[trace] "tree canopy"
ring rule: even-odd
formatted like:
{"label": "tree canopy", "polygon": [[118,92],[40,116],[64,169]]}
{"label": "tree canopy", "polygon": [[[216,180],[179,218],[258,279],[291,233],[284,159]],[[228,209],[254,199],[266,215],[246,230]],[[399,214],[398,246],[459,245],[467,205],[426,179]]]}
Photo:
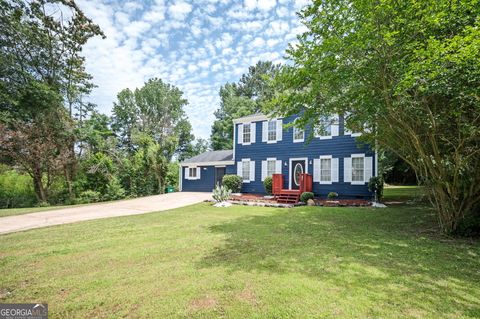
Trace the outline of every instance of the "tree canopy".
{"label": "tree canopy", "polygon": [[275,81],[277,92],[265,108],[283,114],[302,114],[301,123],[313,125],[324,115],[338,113],[347,115],[347,127],[353,130],[363,132],[363,140],[396,153],[412,166],[429,191],[430,198],[437,211],[441,227],[447,232],[455,231],[471,220],[479,221],[480,207],[480,76],[480,5],[478,0],[449,1],[410,0],[401,2],[389,0],[379,2],[348,0],[313,1],[299,15],[307,30],[299,39],[299,44],[290,47],[287,53],[292,62],[292,67],[285,67]]}
{"label": "tree canopy", "polygon": [[233,147],[232,143],[233,139],[233,119],[255,113],[260,111],[263,102],[271,98],[274,91],[270,84],[270,80],[279,69],[281,65],[276,65],[269,61],[259,61],[256,65],[249,67],[248,74],[243,74],[238,83],[227,83],[220,88],[220,107],[214,113],[216,119],[212,125],[211,142],[213,150],[231,149]]}

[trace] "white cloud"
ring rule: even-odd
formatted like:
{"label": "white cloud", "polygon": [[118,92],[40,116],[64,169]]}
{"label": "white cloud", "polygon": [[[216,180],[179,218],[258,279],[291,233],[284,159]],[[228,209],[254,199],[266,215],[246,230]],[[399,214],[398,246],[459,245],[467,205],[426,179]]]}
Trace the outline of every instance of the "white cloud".
{"label": "white cloud", "polygon": [[179,1],[169,6],[168,11],[171,17],[177,20],[181,20],[181,21],[185,20],[185,19],[192,10],[192,6],[188,3],[181,1]]}
{"label": "white cloud", "polygon": [[213,113],[219,106],[218,89],[227,82],[235,82],[253,64],[260,60],[271,60],[276,63],[282,62],[284,50],[289,42],[295,43],[295,36],[306,28],[296,21],[295,8],[306,2],[290,0],[247,0],[240,2],[229,0],[152,0],[147,3],[131,1],[125,3],[106,0],[77,0],[80,7],[94,22],[99,24],[107,37],[104,41],[98,37],[89,41],[84,49],[87,71],[93,75],[93,81],[98,87],[93,90],[89,100],[99,105],[99,110],[108,113],[111,109],[117,93],[122,89],[139,87],[151,77],[157,77],[181,89],[190,103],[186,108],[186,112],[192,125],[194,134],[205,138],[209,137],[214,118]]}

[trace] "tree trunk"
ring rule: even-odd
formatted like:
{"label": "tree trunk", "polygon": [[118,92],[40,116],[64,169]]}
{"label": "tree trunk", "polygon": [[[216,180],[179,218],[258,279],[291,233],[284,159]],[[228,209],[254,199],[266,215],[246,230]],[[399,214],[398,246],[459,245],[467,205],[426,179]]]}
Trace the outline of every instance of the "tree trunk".
{"label": "tree trunk", "polygon": [[34,188],[37,198],[39,202],[48,202],[46,191],[43,184],[42,178],[42,174],[40,170],[36,169],[32,176],[33,178]]}

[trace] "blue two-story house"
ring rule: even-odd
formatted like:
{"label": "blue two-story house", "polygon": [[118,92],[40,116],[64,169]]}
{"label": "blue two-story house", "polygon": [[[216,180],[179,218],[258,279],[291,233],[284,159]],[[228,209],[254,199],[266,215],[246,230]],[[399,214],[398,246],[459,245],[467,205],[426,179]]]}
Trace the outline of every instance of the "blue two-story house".
{"label": "blue two-story house", "polygon": [[180,191],[211,191],[225,174],[237,174],[243,178],[242,193],[265,193],[263,179],[275,173],[284,175],[284,189],[298,189],[300,185],[299,174],[306,173],[313,175],[313,191],[316,196],[324,197],[330,192],[337,192],[340,198],[368,198],[372,196],[367,187],[369,179],[377,174],[377,158],[375,152],[367,145],[359,142],[355,139],[360,134],[351,132],[345,129],[343,116],[336,116],[326,120],[323,130],[315,132],[309,140],[310,128],[305,130],[288,124],[294,123],[296,117],[280,118],[271,118],[263,114],[255,114],[234,120],[234,150],[213,151],[207,152],[181,162],[180,183]]}

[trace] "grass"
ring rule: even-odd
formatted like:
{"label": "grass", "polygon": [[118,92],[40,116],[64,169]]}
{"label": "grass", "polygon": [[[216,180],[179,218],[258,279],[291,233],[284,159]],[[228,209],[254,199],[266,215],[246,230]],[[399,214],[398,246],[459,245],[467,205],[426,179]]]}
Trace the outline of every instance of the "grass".
{"label": "grass", "polygon": [[0,236],[0,302],[49,302],[50,318],[119,318],[124,317],[205,318],[480,318],[480,244],[476,241],[448,239],[438,234],[432,209],[417,205],[393,205],[387,209],[303,207],[283,209],[237,206],[226,208],[214,208],[204,203],[171,211],[77,223]]}

